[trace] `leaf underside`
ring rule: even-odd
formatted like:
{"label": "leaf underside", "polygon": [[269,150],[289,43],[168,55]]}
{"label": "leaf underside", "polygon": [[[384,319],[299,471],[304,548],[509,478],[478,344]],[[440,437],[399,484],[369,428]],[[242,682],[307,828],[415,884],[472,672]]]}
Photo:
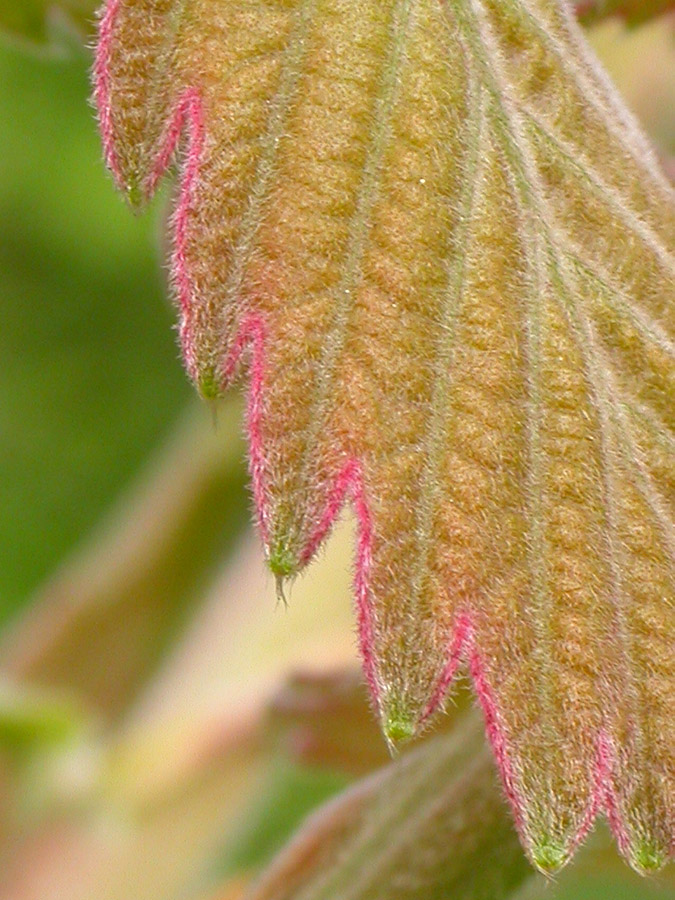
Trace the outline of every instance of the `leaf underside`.
{"label": "leaf underside", "polygon": [[180,142],[182,178],[174,220],[173,270],[186,368],[205,397],[218,397],[245,363],[250,384],[248,414],[253,488],[269,565],[280,579],[297,574],[318,550],[342,504],[351,501],[359,523],[355,594],[364,668],[385,733],[392,742],[418,732],[440,706],[458,666],[468,663],[519,832],[535,865],[551,871],[567,860],[601,811],[608,815],[622,851],[638,870],[658,869],[672,851],[675,832],[675,735],[674,466],[675,206],[646,141],[586,47],[565,0],[110,0],[103,15],[94,77],[107,162],[133,206],[146,202]]}

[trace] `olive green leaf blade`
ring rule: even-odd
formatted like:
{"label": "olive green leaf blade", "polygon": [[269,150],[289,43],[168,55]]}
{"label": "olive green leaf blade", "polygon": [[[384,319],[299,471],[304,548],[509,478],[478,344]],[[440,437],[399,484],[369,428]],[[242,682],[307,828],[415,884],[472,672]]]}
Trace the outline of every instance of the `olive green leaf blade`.
{"label": "olive green leaf blade", "polygon": [[105,157],[133,204],[148,200],[181,139],[181,188],[174,218],[173,274],[181,317],[180,334],[187,370],[205,397],[217,397],[245,363],[249,379],[248,424],[253,492],[269,565],[280,581],[299,572],[319,549],[343,503],[351,502],[358,524],[355,595],[364,670],[386,737],[393,743],[420,731],[441,705],[457,669],[469,666],[519,832],[534,863],[552,871],[568,859],[601,812],[608,815],[623,854],[640,870],[658,869],[672,851],[675,828],[675,590],[673,383],[675,372],[675,205],[646,140],[588,49],[564,0],[235,0],[110,0],[103,12],[95,73]]}
{"label": "olive green leaf blade", "polygon": [[74,27],[81,36],[90,36],[94,29],[95,15],[97,4],[96,0],[0,0],[0,30],[36,43],[43,43],[48,40],[51,24],[56,20]]}

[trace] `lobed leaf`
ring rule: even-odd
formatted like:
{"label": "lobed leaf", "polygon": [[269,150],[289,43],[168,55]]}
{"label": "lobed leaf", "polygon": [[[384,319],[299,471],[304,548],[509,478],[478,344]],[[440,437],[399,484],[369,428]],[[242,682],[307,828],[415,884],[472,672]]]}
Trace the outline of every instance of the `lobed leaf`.
{"label": "lobed leaf", "polygon": [[249,380],[248,422],[253,490],[269,565],[279,579],[295,575],[315,556],[342,505],[350,500],[359,524],[355,593],[364,670],[386,735],[393,744],[422,730],[442,704],[456,671],[466,664],[473,678],[518,830],[535,865],[553,871],[569,858],[601,811],[608,815],[623,854],[642,872],[660,867],[675,847],[675,743],[674,458],[675,206],[649,145],[587,48],[564,0],[328,0],[109,0],[103,15],[96,66],[96,90],[107,162],[134,205],[148,200],[182,138],[181,188],[174,219],[173,267],[186,368],[205,397],[219,397],[245,362]]}

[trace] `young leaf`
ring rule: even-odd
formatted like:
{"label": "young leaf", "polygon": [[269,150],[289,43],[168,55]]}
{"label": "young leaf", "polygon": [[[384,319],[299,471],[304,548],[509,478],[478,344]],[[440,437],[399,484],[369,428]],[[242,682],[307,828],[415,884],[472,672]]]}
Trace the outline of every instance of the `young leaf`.
{"label": "young leaf", "polygon": [[181,310],[180,333],[187,369],[205,397],[220,396],[245,360],[249,379],[248,424],[254,496],[270,568],[281,579],[299,572],[317,552],[341,506],[350,499],[358,519],[356,605],[365,674],[386,735],[392,743],[420,731],[439,707],[460,664],[468,663],[519,832],[535,865],[550,871],[564,864],[603,810],[610,819],[622,851],[638,870],[658,869],[673,849],[675,832],[674,452],[675,206],[646,140],[589,51],[564,0],[193,0],[109,0],[102,18],[95,74],[106,159],[133,205],[147,201],[183,136],[181,191],[174,219],[174,279]]}

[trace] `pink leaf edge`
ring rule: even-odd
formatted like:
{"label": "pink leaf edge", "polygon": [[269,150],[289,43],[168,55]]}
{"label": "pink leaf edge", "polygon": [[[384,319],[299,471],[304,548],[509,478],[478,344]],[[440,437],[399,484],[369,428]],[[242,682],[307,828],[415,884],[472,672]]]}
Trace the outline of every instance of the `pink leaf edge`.
{"label": "pink leaf edge", "polygon": [[[174,237],[171,269],[181,311],[180,341],[187,369],[192,378],[197,377],[192,342],[192,282],[186,261],[187,223],[195,185],[199,175],[205,139],[205,124],[201,98],[197,88],[188,88],[180,98],[144,190],[149,200],[173,158],[182,135],[186,132],[187,144],[181,169],[179,197],[172,221]],[[369,584],[373,542],[373,524],[360,460],[352,457],[345,462],[333,484],[316,528],[300,556],[301,567],[308,564],[324,541],[344,506],[350,501],[357,521],[357,541],[354,583],[359,644],[364,673],[376,712],[382,713],[382,687],[378,679],[376,648],[376,617],[370,597]],[[487,735],[516,828],[525,846],[529,846],[525,822],[526,801],[520,792],[512,765],[508,738],[502,723],[501,714],[480,653],[471,616],[466,610],[456,617],[447,655],[448,661],[418,724],[421,728],[440,707],[461,666],[466,665],[483,714]],[[266,505],[265,460],[261,426],[264,414],[264,389],[266,326],[263,316],[254,312],[244,315],[222,369],[224,389],[235,380],[246,352],[250,351],[247,364],[248,384],[246,423],[250,455],[249,464],[258,529],[266,546],[270,535],[270,513]],[[603,731],[597,735],[593,791],[579,827],[568,846],[570,857],[590,832],[598,816],[605,814],[622,853],[628,854],[630,842],[611,779],[616,766],[616,752],[608,735]],[[94,97],[98,109],[105,161],[121,191],[125,190],[124,178],[115,146],[109,67],[114,26],[121,0],[107,0],[99,24],[99,36],[94,65]]]}
{"label": "pink leaf edge", "polygon": [[125,191],[124,181],[115,146],[112,110],[110,64],[114,28],[121,0],[109,0],[102,8],[98,31],[98,41],[96,45],[93,70],[94,88],[94,100],[98,111],[99,123],[106,166],[112,173],[116,184],[121,191]]}

